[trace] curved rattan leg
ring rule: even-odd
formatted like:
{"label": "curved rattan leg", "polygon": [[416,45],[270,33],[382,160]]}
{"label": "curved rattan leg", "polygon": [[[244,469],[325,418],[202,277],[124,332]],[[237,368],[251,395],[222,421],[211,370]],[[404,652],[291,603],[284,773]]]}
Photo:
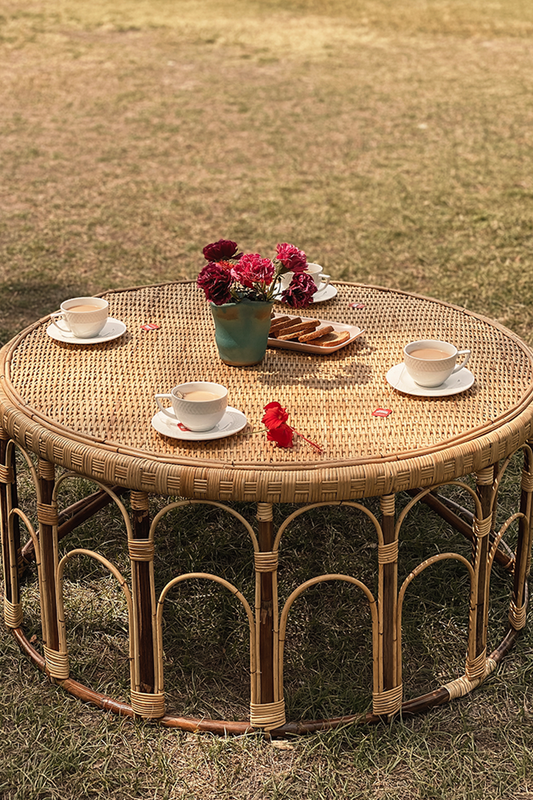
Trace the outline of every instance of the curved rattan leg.
{"label": "curved rattan leg", "polygon": [[9,627],[16,627],[22,623],[22,614],[20,598],[18,560],[20,555],[20,533],[18,516],[11,514],[11,509],[18,506],[17,495],[15,455],[13,446],[8,448],[9,435],[0,427],[0,516],[4,586],[4,615],[6,623]]}
{"label": "curved rattan leg", "polygon": [[164,694],[155,691],[157,666],[155,622],[156,618],[156,604],[154,574],[154,545],[150,533],[150,525],[148,496],[146,492],[132,491],[130,496],[133,518],[133,538],[128,541],[132,572],[132,583],[134,644],[133,648],[134,666],[134,684],[131,689],[132,706],[136,714],[144,718],[161,718],[165,711]]}
{"label": "curved rattan leg", "polygon": [[402,699],[402,685],[398,681],[398,665],[399,661],[398,646],[397,613],[398,589],[397,585],[398,563],[398,543],[395,522],[395,495],[387,495],[380,499],[382,518],[381,522],[383,541],[378,547],[378,602],[379,624],[378,655],[378,687],[374,686],[373,697],[373,712],[377,715],[392,715],[400,710]]}
{"label": "curved rattan leg", "polygon": [[524,448],[524,460],[521,484],[520,511],[523,516],[519,519],[519,526],[514,575],[513,594],[510,605],[509,620],[511,627],[515,630],[520,630],[525,626],[527,605],[527,579],[530,573],[531,559],[533,516],[533,454],[532,450],[533,442],[529,442]]}
{"label": "curved rattan leg", "polygon": [[273,509],[270,503],[259,503],[257,512],[259,552],[255,552],[256,590],[256,636],[258,656],[258,675],[257,698],[252,697],[250,708],[250,720],[252,725],[268,730],[285,724],[285,710],[283,692],[279,679],[278,649],[279,645],[278,636],[277,570],[278,562],[277,549],[274,553]]}

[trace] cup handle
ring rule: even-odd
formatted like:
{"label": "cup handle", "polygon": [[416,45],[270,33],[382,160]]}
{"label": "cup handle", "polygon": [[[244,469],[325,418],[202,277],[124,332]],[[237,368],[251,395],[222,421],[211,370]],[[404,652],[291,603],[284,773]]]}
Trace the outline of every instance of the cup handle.
{"label": "cup handle", "polygon": [[322,288],[323,291],[329,284],[331,279],[331,276],[326,274],[321,274],[322,282],[324,285]]}
{"label": "cup handle", "polygon": [[163,406],[160,401],[160,398],[171,399],[171,394],[156,394],[155,397],[156,402],[161,412],[162,412],[166,415],[175,420],[176,417],[173,411]]}
{"label": "cup handle", "polygon": [[[49,315],[54,325],[62,332],[72,335],[72,332],[67,323],[63,312],[54,312]],[[59,324],[59,320],[63,320],[65,327]]]}
{"label": "cup handle", "polygon": [[456,365],[453,370],[452,374],[457,372],[461,369],[465,367],[469,360],[472,352],[468,349],[458,351],[457,356],[466,356],[461,363]]}

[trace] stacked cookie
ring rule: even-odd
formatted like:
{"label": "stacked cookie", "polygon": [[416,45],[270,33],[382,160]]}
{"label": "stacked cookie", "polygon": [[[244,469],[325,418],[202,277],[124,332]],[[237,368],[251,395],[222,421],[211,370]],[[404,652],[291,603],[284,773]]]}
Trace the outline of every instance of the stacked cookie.
{"label": "stacked cookie", "polygon": [[316,346],[332,347],[347,341],[350,335],[348,331],[336,331],[331,324],[322,325],[320,320],[297,317],[283,316],[277,316],[272,319],[269,338],[274,338],[280,341],[297,341],[303,343],[311,343]]}

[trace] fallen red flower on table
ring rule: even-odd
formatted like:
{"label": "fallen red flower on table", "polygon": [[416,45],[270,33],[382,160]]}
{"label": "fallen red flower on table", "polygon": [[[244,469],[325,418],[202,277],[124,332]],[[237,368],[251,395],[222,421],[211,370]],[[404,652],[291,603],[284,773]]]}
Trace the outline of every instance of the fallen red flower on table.
{"label": "fallen red flower on table", "polygon": [[264,408],[265,413],[262,419],[262,421],[269,430],[279,427],[286,422],[289,416],[285,408],[282,407],[279,402],[274,401],[267,404]]}
{"label": "fallen red flower on table", "polygon": [[284,423],[275,428],[269,429],[267,433],[267,440],[276,442],[277,446],[288,448],[293,447],[293,429],[288,425]]}
{"label": "fallen red flower on table", "polygon": [[285,408],[282,407],[279,402],[273,401],[264,407],[265,412],[262,421],[268,429],[267,438],[270,441],[274,441],[278,446],[288,448],[293,447],[293,434],[299,436],[319,452],[323,452],[323,448],[319,445],[313,442],[287,424],[288,414]]}

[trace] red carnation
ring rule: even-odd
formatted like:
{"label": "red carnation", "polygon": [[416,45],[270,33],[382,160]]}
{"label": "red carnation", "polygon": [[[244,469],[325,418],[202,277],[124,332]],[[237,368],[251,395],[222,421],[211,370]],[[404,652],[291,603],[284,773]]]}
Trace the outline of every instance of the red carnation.
{"label": "red carnation", "polygon": [[238,259],[242,254],[237,252],[238,246],[235,241],[221,239],[216,242],[208,245],[203,248],[203,256],[209,261],[218,262],[227,259]]}
{"label": "red carnation", "polygon": [[277,259],[282,263],[286,270],[296,273],[300,273],[305,271],[307,267],[307,261],[306,254],[295,246],[287,243],[277,244]]}
{"label": "red carnation", "polygon": [[207,299],[217,305],[221,305],[232,301],[232,297],[230,289],[233,283],[233,279],[229,270],[213,262],[209,262],[201,271],[197,279],[197,285],[204,290]]}
{"label": "red carnation", "polygon": [[271,260],[263,258],[258,254],[245,254],[232,269],[232,276],[244,286],[248,288],[253,288],[255,283],[264,283],[269,284],[272,280],[274,273],[274,266]]}
{"label": "red carnation", "polygon": [[300,308],[308,306],[311,301],[313,296],[316,291],[316,285],[312,277],[307,273],[295,274],[288,288],[282,292],[281,301],[286,303],[293,308]]}

